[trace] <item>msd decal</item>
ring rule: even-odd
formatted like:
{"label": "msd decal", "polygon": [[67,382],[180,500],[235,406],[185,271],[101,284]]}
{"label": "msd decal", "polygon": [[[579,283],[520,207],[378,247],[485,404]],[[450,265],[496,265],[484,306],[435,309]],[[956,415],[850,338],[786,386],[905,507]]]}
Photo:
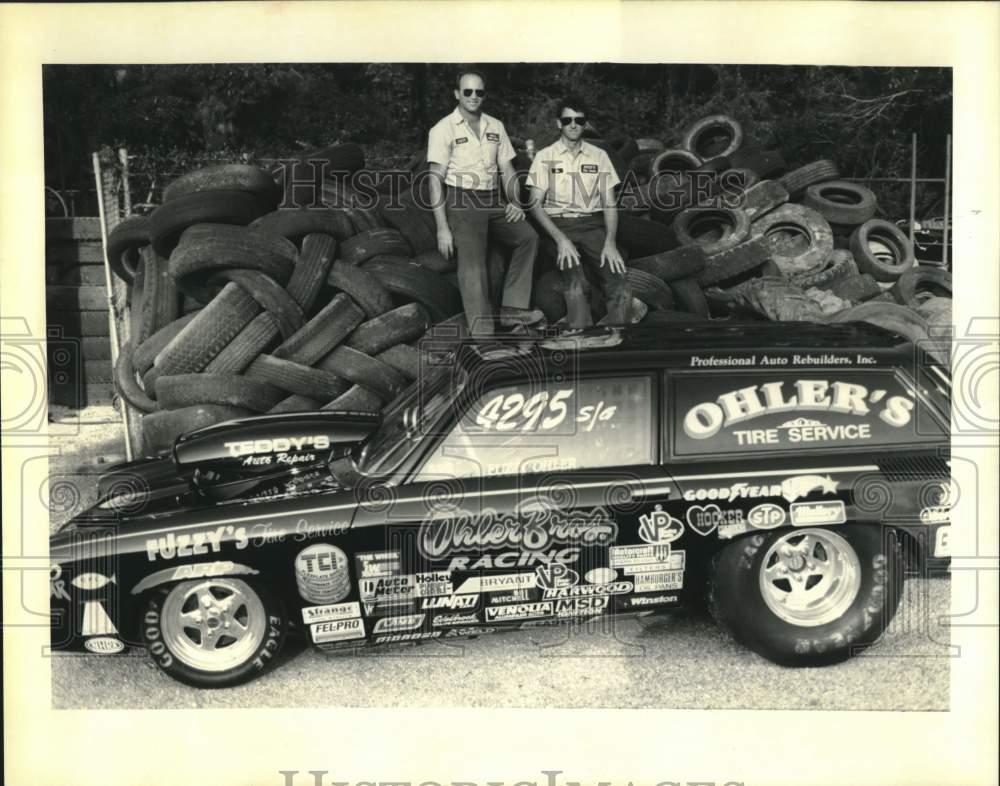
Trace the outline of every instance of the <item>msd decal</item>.
{"label": "msd decal", "polygon": [[682,537],[684,530],[683,524],[664,510],[661,505],[657,504],[653,512],[640,516],[638,532],[641,539],[650,544],[669,544]]}

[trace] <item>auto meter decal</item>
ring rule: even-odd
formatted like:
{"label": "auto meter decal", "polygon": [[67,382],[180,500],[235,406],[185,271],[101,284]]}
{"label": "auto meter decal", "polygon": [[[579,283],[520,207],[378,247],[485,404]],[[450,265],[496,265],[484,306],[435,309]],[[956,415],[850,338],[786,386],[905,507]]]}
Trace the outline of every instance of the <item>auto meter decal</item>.
{"label": "auto meter decal", "polygon": [[874,370],[866,372],[836,372],[835,376],[821,375],[805,377],[799,373],[768,373],[738,372],[677,376],[673,402],[675,407],[674,444],[677,455],[740,451],[779,450],[804,447],[855,446],[915,442],[916,436],[909,426],[914,405],[912,396],[892,372]]}
{"label": "auto meter decal", "polygon": [[301,597],[311,603],[320,604],[337,604],[346,597],[350,589],[348,559],[342,550],[330,544],[321,543],[306,547],[295,558],[295,571],[297,586]]}

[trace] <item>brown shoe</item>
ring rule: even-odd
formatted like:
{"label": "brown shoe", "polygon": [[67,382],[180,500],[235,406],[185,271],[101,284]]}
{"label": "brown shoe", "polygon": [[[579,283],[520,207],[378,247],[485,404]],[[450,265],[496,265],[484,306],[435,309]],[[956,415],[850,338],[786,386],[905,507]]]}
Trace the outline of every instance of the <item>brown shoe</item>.
{"label": "brown shoe", "polygon": [[499,320],[501,325],[507,327],[512,327],[518,325],[533,325],[544,321],[544,315],[542,311],[538,309],[530,309],[510,307],[503,306],[500,310],[500,316]]}

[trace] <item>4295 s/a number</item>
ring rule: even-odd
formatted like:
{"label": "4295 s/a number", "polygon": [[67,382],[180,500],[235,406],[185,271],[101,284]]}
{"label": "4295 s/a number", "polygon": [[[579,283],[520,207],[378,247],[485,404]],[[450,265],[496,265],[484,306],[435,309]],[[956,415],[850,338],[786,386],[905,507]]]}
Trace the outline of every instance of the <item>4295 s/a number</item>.
{"label": "4295 s/a number", "polygon": [[[526,398],[522,393],[499,394],[485,403],[476,416],[475,423],[484,430],[509,431],[519,430],[524,432],[536,430],[548,430],[555,429],[566,420],[569,408],[567,403],[576,391],[572,389],[560,389],[550,396],[549,391],[542,391]],[[580,407],[575,418],[575,422],[587,424],[583,428],[590,432],[598,421],[607,421],[615,416],[617,405],[608,405],[602,400],[594,404]]]}

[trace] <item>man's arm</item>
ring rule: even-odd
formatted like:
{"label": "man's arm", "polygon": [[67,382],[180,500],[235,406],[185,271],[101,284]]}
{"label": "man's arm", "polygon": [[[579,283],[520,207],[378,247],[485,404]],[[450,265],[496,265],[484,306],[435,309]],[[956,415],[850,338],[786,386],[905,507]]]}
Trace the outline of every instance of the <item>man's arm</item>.
{"label": "man's arm", "polygon": [[437,163],[429,163],[431,176],[429,180],[429,188],[434,217],[437,228],[437,248],[445,258],[450,258],[454,250],[454,240],[447,219],[444,196],[444,180],[447,169],[446,165]]}
{"label": "man's arm", "polygon": [[580,265],[579,253],[574,244],[558,228],[547,214],[542,207],[546,190],[536,186],[531,186],[530,190],[531,200],[531,211],[532,215],[555,242],[557,246],[557,266],[561,269],[567,269]]}
{"label": "man's arm", "polygon": [[616,239],[618,224],[618,211],[613,189],[620,182],[611,166],[610,160],[606,160],[606,165],[610,170],[611,176],[607,178],[602,189],[601,202],[606,231],[604,244],[601,254],[601,265],[608,263],[611,271],[618,274],[625,275],[625,264],[616,244]]}
{"label": "man's arm", "polygon": [[516,173],[510,160],[499,164],[502,180],[503,191],[507,199],[505,206],[506,220],[512,222],[523,220],[525,216],[524,212],[519,205],[520,197]]}

